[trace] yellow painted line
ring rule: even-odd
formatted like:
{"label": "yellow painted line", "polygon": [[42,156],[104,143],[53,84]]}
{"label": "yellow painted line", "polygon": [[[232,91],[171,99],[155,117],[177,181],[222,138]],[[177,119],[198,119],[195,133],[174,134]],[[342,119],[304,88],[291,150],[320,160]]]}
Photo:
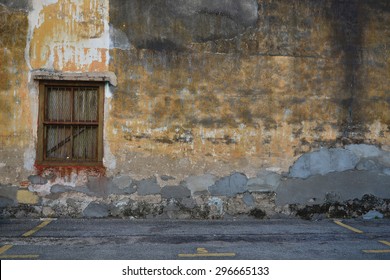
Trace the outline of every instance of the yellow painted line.
{"label": "yellow painted line", "polygon": [[193,254],[178,254],[178,257],[233,257],[237,254],[233,253],[206,253],[202,254],[197,253]]}
{"label": "yellow painted line", "polygon": [[388,250],[363,250],[363,252],[368,253],[390,253],[390,249],[386,249]]}
{"label": "yellow painted line", "polygon": [[38,255],[0,255],[0,259],[32,259],[37,258],[40,256]]}
{"label": "yellow painted line", "polygon": [[390,242],[382,240],[379,240],[379,242],[388,246],[390,246]]}
{"label": "yellow painted line", "polygon": [[12,245],[5,245],[1,247],[0,248],[0,255],[3,254],[8,250],[14,246]]}
{"label": "yellow painted line", "polygon": [[363,234],[361,233],[365,233],[364,232],[360,230],[350,226],[343,223],[339,220],[334,220],[334,224],[335,222],[336,224],[352,231],[356,233]]}
{"label": "yellow painted line", "polygon": [[233,253],[209,253],[207,249],[203,248],[197,248],[197,253],[191,254],[178,254],[178,257],[233,257],[237,254]]}
{"label": "yellow painted line", "polygon": [[44,221],[39,225],[31,230],[27,232],[22,235],[24,237],[28,237],[32,235],[41,229],[49,224],[52,220],[46,220]]}

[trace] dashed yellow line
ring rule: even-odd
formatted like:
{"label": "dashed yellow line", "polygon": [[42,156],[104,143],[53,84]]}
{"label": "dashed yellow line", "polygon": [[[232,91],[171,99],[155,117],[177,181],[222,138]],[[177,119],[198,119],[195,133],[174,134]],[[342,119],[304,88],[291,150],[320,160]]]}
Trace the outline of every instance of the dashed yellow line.
{"label": "dashed yellow line", "polygon": [[[343,223],[339,220],[334,220],[334,224],[335,223],[338,225],[348,229],[354,232],[359,234],[363,234],[364,233],[363,231],[350,226]],[[376,250],[362,250],[362,252],[367,253],[379,254],[386,253],[390,253],[390,249],[380,249]],[[377,241],[385,245],[390,246],[390,242],[383,240],[381,240]]]}
{"label": "dashed yellow line", "polygon": [[208,252],[208,250],[204,248],[197,248],[197,253],[189,254],[178,254],[178,257],[233,257],[237,254],[233,253],[212,253]]}
{"label": "dashed yellow line", "polygon": [[363,234],[361,233],[365,233],[364,232],[360,230],[350,226],[343,223],[339,220],[334,220],[334,224],[335,222],[336,224],[352,231],[356,233]]}
{"label": "dashed yellow line", "polygon": [[[13,245],[9,244],[1,246],[0,249],[0,259],[34,259],[39,257],[39,255],[5,255],[4,253],[13,247]],[[31,236],[41,229],[46,226],[52,221],[55,219],[46,219],[40,224],[34,228],[23,234],[22,233],[22,237],[27,237]]]}
{"label": "dashed yellow line", "polygon": [[42,223],[31,230],[27,232],[22,235],[24,237],[28,237],[34,234],[41,229],[49,224],[52,220],[50,219],[48,220],[46,220],[42,222]]}
{"label": "dashed yellow line", "polygon": [[385,245],[390,246],[390,242],[382,240],[379,240],[379,242]]}
{"label": "dashed yellow line", "polygon": [[0,255],[3,254],[8,250],[14,246],[12,245],[5,245],[1,247],[0,248]]}
{"label": "dashed yellow line", "polygon": [[[390,253],[390,249],[382,249],[377,250],[363,250],[363,252],[368,253]],[[385,245],[390,246],[390,242],[383,240],[381,240],[377,241]]]}

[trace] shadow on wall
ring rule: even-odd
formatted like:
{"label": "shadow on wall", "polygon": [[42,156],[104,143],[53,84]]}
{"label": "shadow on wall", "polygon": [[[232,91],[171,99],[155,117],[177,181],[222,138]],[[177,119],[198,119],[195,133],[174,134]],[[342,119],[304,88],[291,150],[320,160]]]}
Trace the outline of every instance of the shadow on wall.
{"label": "shadow on wall", "polygon": [[167,0],[163,1],[145,0],[123,1],[114,0],[110,2],[110,12],[111,24],[117,34],[124,33],[133,45],[140,49],[147,49],[159,51],[184,51],[190,42],[202,42],[220,39],[228,39],[233,38],[241,33],[247,28],[256,25],[258,14],[257,12],[258,8],[257,1],[253,0],[225,0],[219,1],[197,0]]}

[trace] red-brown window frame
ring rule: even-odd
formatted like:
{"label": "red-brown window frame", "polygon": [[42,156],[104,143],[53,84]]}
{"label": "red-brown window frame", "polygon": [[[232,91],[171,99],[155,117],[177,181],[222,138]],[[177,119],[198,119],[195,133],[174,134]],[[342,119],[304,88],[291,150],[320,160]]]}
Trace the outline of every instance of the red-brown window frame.
{"label": "red-brown window frame", "polygon": [[[39,165],[56,166],[102,166],[103,152],[103,127],[104,105],[104,89],[105,83],[99,82],[62,81],[40,81],[39,86],[39,102],[38,125],[38,139],[36,163]],[[98,96],[98,111],[97,115],[98,121],[93,124],[97,126],[97,160],[84,160],[76,159],[78,160],[50,159],[46,158],[45,135],[45,126],[49,124],[45,121],[46,103],[46,90],[50,87],[64,87],[73,88],[82,87],[97,88]],[[67,125],[76,126],[76,123],[66,122]],[[61,121],[57,123],[61,126]]]}

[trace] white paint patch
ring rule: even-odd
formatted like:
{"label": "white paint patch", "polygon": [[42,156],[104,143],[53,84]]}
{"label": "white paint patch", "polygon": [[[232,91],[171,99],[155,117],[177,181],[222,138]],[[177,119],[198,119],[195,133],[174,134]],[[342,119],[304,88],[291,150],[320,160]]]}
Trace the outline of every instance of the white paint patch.
{"label": "white paint patch", "polygon": [[[106,137],[104,136],[103,138],[104,148],[103,163],[106,168],[112,170],[116,168],[116,160],[115,156],[111,153],[109,143]],[[104,113],[104,127],[106,132],[108,126],[107,123],[109,119],[110,109],[112,93],[111,94],[110,88],[108,84],[106,84],[105,88],[105,92]],[[106,133],[103,134],[106,135]]]}
{"label": "white paint patch", "polygon": [[24,152],[24,169],[29,170],[27,171],[32,171],[34,170],[34,166],[36,154],[35,146],[30,144],[30,145]]}
{"label": "white paint patch", "polygon": [[0,162],[0,168],[2,168],[6,166],[6,164],[2,162]]}
{"label": "white paint patch", "polygon": [[[35,46],[31,46],[31,41],[34,35],[34,31],[44,23],[44,13],[41,12],[46,6],[58,3],[58,0],[44,0],[40,1],[32,1],[32,11],[28,14],[29,28],[27,38],[27,45],[25,51],[25,58],[30,70],[32,70],[30,52],[34,55],[40,55],[47,59],[43,68],[53,70],[55,62],[61,72],[68,62],[77,65],[82,70],[90,65],[94,62],[102,62],[105,58],[105,65],[108,66],[109,60],[109,54],[110,38],[108,18],[109,18],[109,5],[108,0],[104,0],[103,5],[98,5],[103,1],[98,1],[94,4],[100,6],[99,11],[103,16],[103,32],[99,38],[88,38],[82,39],[75,37],[72,28],[80,22],[84,22],[84,12],[82,8],[83,1],[71,1],[76,7],[76,12],[72,16],[72,22],[66,27],[70,30],[60,30],[55,34],[54,38],[50,38],[47,43],[46,50],[39,54],[35,52]],[[57,56],[57,62],[54,57],[55,53]]]}
{"label": "white paint patch", "polygon": [[209,197],[208,205],[212,207],[215,207],[217,211],[220,215],[223,214],[223,202],[220,198],[216,197],[211,197],[210,199]]}

